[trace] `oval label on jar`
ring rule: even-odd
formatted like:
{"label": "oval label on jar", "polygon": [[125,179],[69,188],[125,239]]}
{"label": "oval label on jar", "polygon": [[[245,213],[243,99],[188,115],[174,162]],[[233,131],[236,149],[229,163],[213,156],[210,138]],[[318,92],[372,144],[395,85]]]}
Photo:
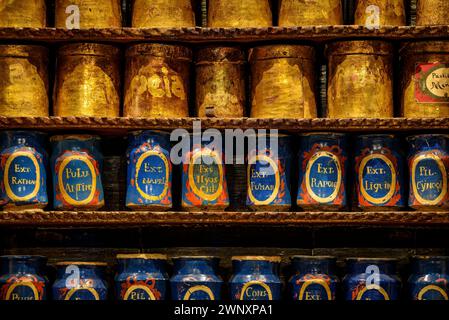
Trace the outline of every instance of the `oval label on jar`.
{"label": "oval label on jar", "polygon": [[188,180],[195,195],[207,201],[213,201],[219,198],[223,189],[223,165],[221,159],[217,153],[209,151],[203,151],[201,152],[197,152],[192,156],[188,171],[189,178]]}
{"label": "oval label on jar", "polygon": [[271,289],[268,284],[264,283],[260,281],[251,281],[244,284],[241,291],[240,300],[273,300]]}
{"label": "oval label on jar", "polygon": [[40,167],[38,161],[33,153],[26,151],[19,151],[10,155],[6,161],[4,175],[4,183],[7,195],[12,201],[27,201],[37,196],[40,186],[40,180],[41,176],[40,171]]}
{"label": "oval label on jar", "polygon": [[215,300],[215,297],[212,291],[208,286],[204,285],[197,285],[189,288],[184,295],[183,299],[181,300]]}
{"label": "oval label on jar", "polygon": [[332,300],[332,294],[329,286],[327,282],[322,279],[312,279],[304,282],[301,287],[298,297],[298,300]]}
{"label": "oval label on jar", "polygon": [[325,151],[319,151],[312,156],[307,163],[305,175],[306,185],[307,191],[311,198],[320,203],[328,203],[334,201],[338,195],[342,180],[341,166],[338,157],[332,153]]}
{"label": "oval label on jar", "polygon": [[30,281],[23,281],[21,282],[17,282],[10,285],[7,290],[5,300],[13,300],[18,301],[23,300],[21,301],[32,300],[39,300],[39,294],[37,289],[34,283]]}
{"label": "oval label on jar", "polygon": [[358,176],[360,191],[364,198],[371,203],[378,205],[387,203],[394,195],[396,190],[396,171],[393,164],[389,158],[384,155],[378,154],[373,154],[363,158],[360,164]]}
{"label": "oval label on jar", "polygon": [[423,154],[414,158],[411,166],[412,186],[414,196],[419,203],[425,205],[437,205],[445,198],[447,191],[447,174],[445,166],[441,158],[435,154]]}
{"label": "oval label on jar", "polygon": [[390,300],[390,298],[388,294],[385,290],[385,289],[380,286],[375,284],[370,284],[372,285],[365,286],[357,295],[356,300],[370,300],[377,301]]}
{"label": "oval label on jar", "polygon": [[60,166],[58,174],[58,180],[59,188],[62,194],[63,199],[68,203],[74,205],[85,205],[90,203],[94,197],[96,189],[97,178],[95,168],[91,161],[88,157],[80,155],[74,155],[64,158]]}
{"label": "oval label on jar", "polygon": [[449,64],[437,62],[435,63],[418,63],[416,66],[415,77],[416,81],[415,94],[416,101],[420,103],[449,103]]}
{"label": "oval label on jar", "polygon": [[169,170],[170,172],[168,158],[163,153],[156,151],[147,151],[140,156],[136,164],[136,173],[135,178],[136,188],[140,195],[147,200],[154,201],[158,201],[162,199],[166,196],[168,190]]}
{"label": "oval label on jar", "polygon": [[87,301],[92,300],[100,300],[100,298],[98,292],[93,288],[74,288],[70,290],[69,290],[64,299],[65,300],[79,300],[83,301],[83,300]]}
{"label": "oval label on jar", "polygon": [[417,299],[420,300],[449,300],[448,295],[448,293],[442,288],[436,285],[429,285],[424,287],[418,292]]}
{"label": "oval label on jar", "polygon": [[256,205],[267,205],[272,203],[276,198],[278,194],[280,186],[280,175],[277,163],[269,157],[265,155],[257,155],[249,160],[248,165],[248,195],[252,203]]}
{"label": "oval label on jar", "polygon": [[157,300],[154,295],[150,288],[144,285],[132,285],[132,286],[128,288],[123,297],[123,300]]}

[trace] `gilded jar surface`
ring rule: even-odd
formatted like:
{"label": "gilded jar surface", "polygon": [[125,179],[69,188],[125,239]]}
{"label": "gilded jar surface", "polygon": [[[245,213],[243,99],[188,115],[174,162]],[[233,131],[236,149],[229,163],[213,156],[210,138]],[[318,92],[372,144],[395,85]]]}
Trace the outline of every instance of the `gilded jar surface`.
{"label": "gilded jar surface", "polygon": [[49,115],[48,80],[48,50],[46,47],[34,45],[0,45],[0,116],[13,117],[44,117]]}
{"label": "gilded jar surface", "polygon": [[198,50],[196,58],[196,115],[200,117],[218,117],[222,118],[243,117],[245,112],[245,83],[246,73],[244,52],[239,47],[229,47],[215,46],[213,47],[205,47]]}
{"label": "gilded jar surface", "polygon": [[132,27],[139,28],[160,27],[164,28],[173,27],[195,27],[195,23],[194,0],[133,0],[132,19]]}
{"label": "gilded jar surface", "polygon": [[109,45],[90,43],[75,43],[62,46],[58,49],[56,78],[54,92],[54,116],[66,116],[117,117],[120,115],[120,53],[119,48]]}
{"label": "gilded jar surface", "polygon": [[0,136],[0,205],[4,210],[20,210],[44,208],[48,204],[47,187],[47,176],[46,172],[48,157],[45,148],[45,134],[33,131],[1,131]]}
{"label": "gilded jar surface", "polygon": [[122,27],[121,0],[55,0],[55,26],[58,28],[78,29],[99,28],[118,28]]}
{"label": "gilded jar surface", "polygon": [[317,113],[316,100],[315,95],[316,91],[315,74],[315,49],[309,46],[295,45],[270,45],[250,49],[249,54],[249,59],[251,67],[251,117],[256,118],[317,118]]}
{"label": "gilded jar surface", "polygon": [[153,44],[139,44],[129,47],[126,52],[125,96],[124,103],[124,117],[152,117],[157,118],[164,117],[168,118],[185,117],[189,117],[189,82],[192,53],[191,49],[183,46],[159,44],[151,43]]}
{"label": "gilded jar surface", "polygon": [[402,61],[401,92],[402,97],[401,106],[401,110],[402,116],[409,118],[427,117],[431,118],[438,117],[445,117],[449,116],[449,41],[422,41],[420,42],[412,42],[404,44],[400,52]]}
{"label": "gilded jar surface", "polygon": [[279,22],[279,26],[304,26],[327,25],[343,25],[343,9],[341,0],[280,0]]}
{"label": "gilded jar surface", "polygon": [[413,256],[411,263],[411,274],[408,280],[408,297],[412,300],[429,300],[436,301],[434,300],[444,301],[449,300],[449,257],[445,256]]}
{"label": "gilded jar surface", "polygon": [[167,267],[167,256],[162,254],[117,254],[118,268],[115,278],[116,297],[120,300],[130,300],[134,301],[149,300],[164,300],[167,298],[168,276],[166,269]]}
{"label": "gilded jar surface", "polygon": [[375,40],[368,41],[347,41],[335,42],[327,45],[326,52],[328,59],[328,107],[325,117],[332,118],[386,118],[394,116],[393,93],[393,47],[391,43]]}
{"label": "gilded jar surface", "polygon": [[371,28],[377,28],[381,26],[406,26],[406,12],[405,7],[406,5],[405,0],[356,0],[356,8],[354,22],[355,25],[362,25]]}
{"label": "gilded jar surface", "polygon": [[273,25],[273,21],[270,3],[270,0],[247,0],[243,1],[239,0],[208,0],[208,7],[207,26],[212,28],[231,27],[245,28],[246,27],[268,27]]}
{"label": "gilded jar surface", "polygon": [[108,292],[108,285],[105,279],[105,269],[107,265],[106,263],[98,262],[76,262],[64,261],[56,264],[57,274],[56,279],[52,287],[53,300],[80,301],[92,301],[107,300]]}
{"label": "gilded jar surface", "polygon": [[41,28],[46,27],[46,0],[0,0],[0,27],[24,27]]}
{"label": "gilded jar surface", "polygon": [[449,14],[448,16],[449,8],[449,1],[445,0],[417,0],[416,13],[416,26],[437,25],[449,25]]}

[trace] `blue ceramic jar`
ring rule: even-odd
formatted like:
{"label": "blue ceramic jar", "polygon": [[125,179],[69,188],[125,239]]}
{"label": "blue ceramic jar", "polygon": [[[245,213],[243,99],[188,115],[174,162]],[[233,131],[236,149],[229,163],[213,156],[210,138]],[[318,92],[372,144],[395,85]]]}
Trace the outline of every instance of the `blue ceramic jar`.
{"label": "blue ceramic jar", "polygon": [[172,195],[171,191],[172,181],[172,165],[170,159],[170,134],[165,132],[157,131],[134,132],[129,138],[129,146],[127,152],[127,181],[126,204],[127,207],[134,210],[169,210],[172,206]]}
{"label": "blue ceramic jar", "polygon": [[106,263],[96,262],[61,262],[56,264],[57,270],[57,278],[52,286],[53,300],[107,300],[108,286],[105,280],[105,273]]}
{"label": "blue ceramic jar", "polygon": [[45,150],[45,134],[39,132],[29,131],[5,131],[0,133],[0,207],[6,210],[40,209],[45,207],[48,203],[46,170],[47,166],[47,154]]}
{"label": "blue ceramic jar", "polygon": [[284,135],[255,135],[251,137],[257,138],[257,143],[251,147],[248,151],[247,188],[247,206],[256,210],[287,211],[291,206],[290,179],[292,154],[291,147],[292,142],[290,136]]}
{"label": "blue ceramic jar", "polygon": [[437,256],[432,257],[420,256],[412,257],[411,268],[411,274],[408,280],[408,290],[410,299],[415,300],[449,300],[449,257]]}
{"label": "blue ceramic jar", "polygon": [[100,139],[98,136],[84,135],[64,135],[62,136],[55,136],[51,138],[53,150],[51,158],[51,166],[53,178],[53,187],[54,205],[55,209],[64,210],[95,210],[104,206],[104,196],[101,175],[103,162],[103,158],[100,149]]}
{"label": "blue ceramic jar", "polygon": [[24,300],[46,300],[48,279],[44,276],[45,272],[46,258],[41,256],[0,256],[0,300]]}
{"label": "blue ceramic jar", "polygon": [[299,173],[297,203],[299,207],[305,210],[338,210],[347,206],[347,178],[346,176],[348,163],[347,156],[347,140],[346,135],[337,133],[313,133],[300,136],[299,164]]}
{"label": "blue ceramic jar", "polygon": [[173,257],[174,265],[173,275],[170,280],[171,292],[172,300],[221,300],[221,292],[223,281],[217,274],[218,265],[219,259],[214,257],[186,257]]}
{"label": "blue ceramic jar", "polygon": [[229,281],[230,292],[232,300],[281,300],[281,289],[282,285],[278,275],[279,269],[280,257],[252,256],[237,256],[232,258],[233,264],[233,275]]}
{"label": "blue ceramic jar", "polygon": [[343,280],[344,294],[345,300],[397,300],[401,289],[401,283],[399,278],[396,273],[396,259],[360,258],[351,258],[347,260],[347,274]]}
{"label": "blue ceramic jar", "polygon": [[117,256],[118,268],[115,278],[116,297],[120,300],[165,300],[167,291],[168,277],[166,269],[166,264],[167,256],[160,254],[121,254]]}
{"label": "blue ceramic jar", "polygon": [[449,170],[449,135],[437,134],[428,134],[426,135],[418,135],[408,137],[409,147],[408,163],[410,172],[409,197],[408,203],[411,208],[421,210],[445,210],[449,208],[449,200],[447,178]]}
{"label": "blue ceramic jar", "polygon": [[291,296],[293,300],[335,300],[338,282],[338,278],[336,275],[336,258],[323,256],[294,256],[292,259],[292,263],[295,273],[289,281]]}

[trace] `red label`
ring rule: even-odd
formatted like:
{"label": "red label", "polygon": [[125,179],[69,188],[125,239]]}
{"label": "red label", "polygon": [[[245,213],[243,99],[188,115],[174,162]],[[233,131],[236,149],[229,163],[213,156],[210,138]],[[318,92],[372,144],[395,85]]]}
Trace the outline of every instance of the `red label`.
{"label": "red label", "polygon": [[418,103],[449,103],[449,64],[437,62],[435,63],[424,63],[416,65],[415,80],[415,98]]}

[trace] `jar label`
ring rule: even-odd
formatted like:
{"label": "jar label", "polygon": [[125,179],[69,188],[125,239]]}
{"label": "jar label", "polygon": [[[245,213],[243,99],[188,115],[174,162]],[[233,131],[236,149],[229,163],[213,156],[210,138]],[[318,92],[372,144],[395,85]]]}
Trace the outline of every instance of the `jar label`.
{"label": "jar label", "polygon": [[447,191],[447,174],[445,166],[441,158],[435,154],[429,153],[420,155],[413,159],[411,169],[413,195],[420,204],[429,205],[437,205],[445,198]]}
{"label": "jar label", "polygon": [[10,285],[7,288],[5,300],[13,300],[17,301],[22,300],[22,301],[27,300],[40,300],[39,296],[39,292],[34,282],[28,281],[20,281],[22,282],[17,282]]}
{"label": "jar label", "polygon": [[280,175],[277,163],[272,159],[265,155],[258,155],[249,160],[248,167],[248,195],[252,203],[256,205],[267,205],[272,203],[276,198],[278,194],[280,186]]}
{"label": "jar label", "polygon": [[360,191],[364,198],[371,203],[378,205],[385,204],[394,196],[396,189],[396,171],[393,164],[389,158],[384,155],[378,154],[374,154],[367,156],[361,161],[358,175]]}
{"label": "jar label", "polygon": [[158,300],[153,293],[149,287],[144,285],[131,285],[126,291],[123,297],[123,300]]}
{"label": "jar label", "polygon": [[449,103],[449,64],[437,62],[435,63],[421,63],[416,65],[415,80],[416,85],[415,90],[415,97],[417,102],[422,103]]}
{"label": "jar label", "polygon": [[100,298],[98,292],[93,288],[74,288],[70,290],[69,290],[64,299],[65,300],[83,300],[87,301],[92,300],[100,300]]}
{"label": "jar label", "polygon": [[190,287],[186,292],[182,300],[215,300],[215,296],[210,288],[204,285],[195,285],[197,286]]}
{"label": "jar label", "polygon": [[193,155],[189,166],[188,179],[194,194],[202,199],[209,201],[213,201],[219,198],[222,193],[223,187],[223,173],[222,162],[217,153],[208,151],[206,152],[198,152]]}
{"label": "jar label", "polygon": [[302,285],[298,296],[298,300],[333,300],[331,290],[328,284],[325,280],[321,279],[313,279],[304,281]]}
{"label": "jar label", "polygon": [[144,198],[151,201],[158,201],[164,198],[168,190],[169,170],[170,172],[168,158],[162,153],[157,151],[147,151],[140,156],[136,164],[136,172],[135,179],[136,187],[140,195]]}
{"label": "jar label", "polygon": [[449,300],[448,295],[448,293],[442,288],[436,285],[429,285],[424,287],[419,291],[417,296],[417,300]]}
{"label": "jar label", "polygon": [[31,152],[27,151],[19,151],[10,155],[6,161],[4,173],[4,183],[7,195],[12,201],[27,201],[37,196],[40,186],[40,167],[35,155]]}
{"label": "jar label", "polygon": [[251,281],[244,284],[242,289],[241,291],[240,300],[273,300],[272,295],[271,289],[270,289],[269,285],[260,281]]}
{"label": "jar label", "polygon": [[390,298],[388,294],[385,290],[385,289],[380,286],[376,284],[370,284],[372,285],[365,286],[357,295],[356,300],[371,300],[375,301],[390,300]]}
{"label": "jar label", "polygon": [[313,155],[307,163],[305,175],[307,191],[311,198],[319,203],[328,203],[335,200],[339,193],[342,181],[341,166],[338,157],[332,153],[327,151],[319,151]]}
{"label": "jar label", "polygon": [[72,155],[72,156],[65,157],[60,166],[58,174],[58,180],[59,188],[65,201],[70,204],[75,205],[85,205],[90,203],[94,198],[96,189],[97,177],[95,168],[90,159],[85,156],[79,155]]}

